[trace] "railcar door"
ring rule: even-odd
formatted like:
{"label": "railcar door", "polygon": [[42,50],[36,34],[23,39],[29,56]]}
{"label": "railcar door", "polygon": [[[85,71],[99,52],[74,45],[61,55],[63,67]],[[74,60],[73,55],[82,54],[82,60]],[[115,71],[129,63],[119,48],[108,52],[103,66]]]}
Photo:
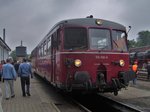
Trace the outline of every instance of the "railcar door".
{"label": "railcar door", "polygon": [[55,76],[56,62],[56,50],[57,46],[56,48],[57,44],[56,46],[57,42],[57,35],[55,32],[52,36],[52,41],[51,46],[52,44],[51,55],[51,82],[53,82],[54,84],[55,80]]}

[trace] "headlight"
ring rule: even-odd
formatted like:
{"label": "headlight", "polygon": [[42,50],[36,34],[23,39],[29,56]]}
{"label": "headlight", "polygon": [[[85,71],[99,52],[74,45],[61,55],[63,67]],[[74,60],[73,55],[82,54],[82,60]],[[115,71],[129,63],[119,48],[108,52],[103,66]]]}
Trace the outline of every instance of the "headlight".
{"label": "headlight", "polygon": [[80,67],[82,63],[81,60],[77,59],[74,61],[74,63],[76,67]]}
{"label": "headlight", "polygon": [[95,21],[97,25],[102,25],[102,20],[98,19],[95,20],[97,21]]}
{"label": "headlight", "polygon": [[122,65],[122,68],[125,64],[124,60],[120,60],[119,63],[121,67]]}

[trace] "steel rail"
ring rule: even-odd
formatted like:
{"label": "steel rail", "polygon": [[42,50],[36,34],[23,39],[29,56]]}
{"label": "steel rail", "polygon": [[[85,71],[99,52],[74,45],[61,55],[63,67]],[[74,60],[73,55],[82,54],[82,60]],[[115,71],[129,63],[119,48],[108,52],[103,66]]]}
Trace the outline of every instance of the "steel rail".
{"label": "steel rail", "polygon": [[120,102],[112,99],[108,97],[106,97],[102,95],[99,96],[103,97],[106,102],[114,108],[120,111],[121,112],[145,112],[137,108],[132,106],[125,103]]}

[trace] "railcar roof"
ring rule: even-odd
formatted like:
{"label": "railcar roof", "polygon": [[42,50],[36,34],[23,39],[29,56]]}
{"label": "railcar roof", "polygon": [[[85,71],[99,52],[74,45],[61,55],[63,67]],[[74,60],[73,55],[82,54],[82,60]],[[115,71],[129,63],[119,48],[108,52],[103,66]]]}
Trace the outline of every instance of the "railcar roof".
{"label": "railcar roof", "polygon": [[[64,20],[60,22],[57,24],[55,25],[58,25],[62,23],[63,24],[66,26],[83,26],[96,27],[100,26],[101,27],[109,28],[122,30],[126,30],[125,26],[123,26],[123,25],[116,22],[106,20],[102,19],[92,18],[81,18],[77,19],[72,19]],[[96,24],[96,20],[101,20],[102,22],[102,24],[100,25]]]}
{"label": "railcar roof", "polygon": [[[60,25],[67,26],[71,26],[86,27],[101,27],[115,29],[121,30],[125,31],[126,29],[124,25],[123,27],[123,25],[116,22],[111,21],[97,18],[78,18],[76,19],[69,19],[61,21],[57,23],[53,26],[49,32],[42,40],[37,46],[39,46],[45,39],[46,37],[47,39],[47,35],[49,35],[53,29],[54,29],[58,26],[62,26]],[[100,25],[96,24],[96,20],[101,20],[102,22],[102,24]]]}

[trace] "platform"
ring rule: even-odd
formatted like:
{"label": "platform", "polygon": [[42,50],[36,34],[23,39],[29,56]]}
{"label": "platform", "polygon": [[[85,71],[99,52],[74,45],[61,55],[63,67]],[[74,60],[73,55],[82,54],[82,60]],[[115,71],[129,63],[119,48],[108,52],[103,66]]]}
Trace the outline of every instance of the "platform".
{"label": "platform", "polygon": [[150,81],[145,81],[137,80],[136,85],[133,85],[132,81],[130,82],[128,87],[126,88],[128,89],[123,89],[120,91],[119,92],[117,96],[114,96],[114,95],[110,93],[102,94],[105,96],[115,100],[126,104],[141,110],[141,112],[150,112]]}
{"label": "platform", "polygon": [[[22,94],[20,80],[20,78],[18,78],[15,82],[15,98],[11,98],[8,100],[7,101],[4,97],[4,94],[3,94],[2,104],[3,110],[3,112],[59,112],[59,110],[53,103],[49,94],[51,93],[47,93],[44,89],[43,85],[42,85],[40,80],[38,80],[35,76],[32,80],[31,78],[31,96],[29,96],[23,97]],[[4,93],[4,87],[4,83],[0,82],[1,87],[3,92]]]}
{"label": "platform", "polygon": [[[35,76],[32,80],[31,78],[31,96],[29,96],[23,97],[22,94],[20,80],[20,78],[18,78],[15,82],[15,98],[12,98],[6,101],[3,95],[2,103],[3,111],[6,112],[60,112],[60,111],[55,104],[59,103],[58,97],[54,97],[52,91],[49,91],[49,87],[50,85],[42,83],[44,82],[40,80],[36,77]],[[121,92],[120,90],[117,96],[114,96],[113,93],[108,93],[102,94],[110,98],[122,102],[140,109],[144,111],[142,112],[149,112],[150,110],[150,81],[143,81],[137,80],[137,84],[135,85],[131,84],[133,83],[131,81],[127,90],[124,89],[123,88]],[[0,82],[0,85],[2,89],[2,90],[4,94],[4,83]],[[54,100],[55,99],[57,100]]]}

